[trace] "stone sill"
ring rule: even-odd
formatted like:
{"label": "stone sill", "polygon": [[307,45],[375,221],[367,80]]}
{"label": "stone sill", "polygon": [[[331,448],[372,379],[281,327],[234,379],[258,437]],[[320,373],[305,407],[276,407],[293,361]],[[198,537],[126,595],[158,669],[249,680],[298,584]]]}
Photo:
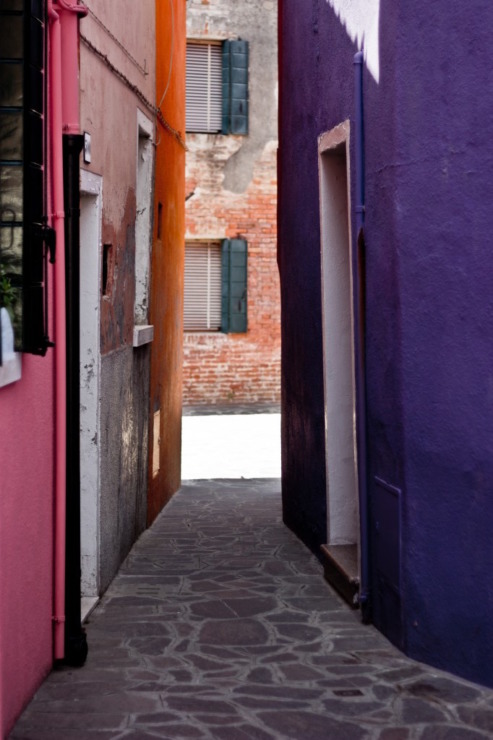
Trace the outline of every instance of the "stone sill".
{"label": "stone sill", "polygon": [[134,348],[142,346],[148,344],[152,342],[154,337],[154,325],[138,325],[134,326],[133,335],[133,346]]}

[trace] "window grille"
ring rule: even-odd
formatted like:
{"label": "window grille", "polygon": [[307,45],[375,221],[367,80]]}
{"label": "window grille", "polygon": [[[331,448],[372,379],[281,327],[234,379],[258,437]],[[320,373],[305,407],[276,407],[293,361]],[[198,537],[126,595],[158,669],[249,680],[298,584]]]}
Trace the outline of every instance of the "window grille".
{"label": "window grille", "polygon": [[44,214],[45,198],[44,166],[45,148],[45,75],[44,71],[46,30],[45,21],[45,4],[43,0],[0,0],[0,306],[8,310],[14,332],[14,346],[16,350],[44,355],[50,343],[48,337],[47,259],[49,254],[54,257],[54,232],[47,227],[47,220]]}

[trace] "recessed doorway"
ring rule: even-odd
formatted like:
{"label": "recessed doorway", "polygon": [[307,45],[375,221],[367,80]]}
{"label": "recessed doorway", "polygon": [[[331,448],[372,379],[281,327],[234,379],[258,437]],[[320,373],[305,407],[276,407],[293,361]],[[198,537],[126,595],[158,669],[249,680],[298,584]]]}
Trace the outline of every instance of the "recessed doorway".
{"label": "recessed doorway", "polygon": [[350,180],[348,164],[350,124],[346,121],[319,138],[319,159],[323,340],[327,504],[327,544],[323,549],[326,560],[326,577],[351,602],[356,604],[359,584],[359,543],[358,476],[356,430],[356,406],[354,356],[353,290],[351,263]]}

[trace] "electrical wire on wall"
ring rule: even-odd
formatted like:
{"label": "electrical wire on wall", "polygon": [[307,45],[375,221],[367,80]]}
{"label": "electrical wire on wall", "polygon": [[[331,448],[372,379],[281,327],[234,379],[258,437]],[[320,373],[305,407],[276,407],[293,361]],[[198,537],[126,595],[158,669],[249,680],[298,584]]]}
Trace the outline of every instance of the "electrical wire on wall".
{"label": "electrical wire on wall", "polygon": [[148,76],[148,71],[146,68],[146,60],[144,60],[144,66],[141,65],[130,53],[114,34],[94,12],[85,1],[85,5],[91,17],[105,32],[114,42],[132,63],[144,76]]}
{"label": "electrical wire on wall", "polygon": [[165,89],[157,107],[160,109],[163,102],[168,91],[170,83],[173,64],[174,48],[175,32],[175,28],[174,9],[173,0],[169,0],[170,4],[171,12],[171,46],[169,67],[168,78]]}
{"label": "electrical wire on wall", "polygon": [[[165,88],[157,107],[158,112],[157,115],[158,120],[162,123],[160,116],[165,120],[161,108],[163,102],[167,94],[170,85],[173,65],[175,35],[175,24],[173,0],[169,0],[171,12],[171,44],[168,77]],[[160,145],[160,132],[156,130],[156,146]],[[187,149],[185,142],[180,139],[180,143]]]}
{"label": "electrical wire on wall", "polygon": [[107,55],[102,52],[80,31],[80,38],[84,45],[100,58],[112,73],[121,80],[123,84],[129,88],[143,104],[149,110],[156,116],[161,126],[173,136],[184,149],[186,149],[186,145],[181,133],[171,126],[164,116],[160,109],[147,99],[138,87],[120,70],[110,61]]}

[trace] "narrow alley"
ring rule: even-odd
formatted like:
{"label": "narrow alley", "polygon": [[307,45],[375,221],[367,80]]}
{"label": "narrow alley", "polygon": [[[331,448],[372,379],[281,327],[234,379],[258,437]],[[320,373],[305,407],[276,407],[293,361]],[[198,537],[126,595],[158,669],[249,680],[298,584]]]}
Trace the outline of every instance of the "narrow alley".
{"label": "narrow alley", "polygon": [[491,167],[493,65],[489,64],[493,2],[351,0],[0,0],[0,740],[119,740],[123,738],[453,740],[493,739],[493,495],[493,345]]}
{"label": "narrow alley", "polygon": [[78,669],[64,667],[51,673],[10,734],[12,740],[57,740],[187,738],[238,740],[279,738],[351,740],[376,737],[382,740],[466,740],[493,737],[493,692],[410,660],[391,646],[375,628],[361,624],[359,613],[351,610],[324,581],[321,564],[281,522],[280,483],[279,479],[187,481],[150,528],[143,533],[86,626],[90,651],[85,667]]}

